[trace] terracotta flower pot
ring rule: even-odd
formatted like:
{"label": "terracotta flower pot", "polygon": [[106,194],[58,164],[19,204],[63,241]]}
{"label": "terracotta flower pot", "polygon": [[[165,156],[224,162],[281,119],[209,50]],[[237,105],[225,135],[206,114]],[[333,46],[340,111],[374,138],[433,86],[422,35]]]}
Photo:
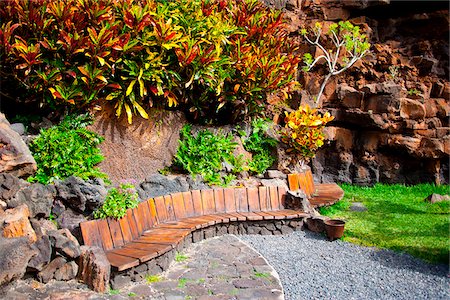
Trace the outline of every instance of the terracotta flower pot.
{"label": "terracotta flower pot", "polygon": [[340,238],[343,236],[345,224],[345,221],[337,219],[329,219],[331,220],[326,220],[324,221],[326,234],[329,240],[332,241]]}

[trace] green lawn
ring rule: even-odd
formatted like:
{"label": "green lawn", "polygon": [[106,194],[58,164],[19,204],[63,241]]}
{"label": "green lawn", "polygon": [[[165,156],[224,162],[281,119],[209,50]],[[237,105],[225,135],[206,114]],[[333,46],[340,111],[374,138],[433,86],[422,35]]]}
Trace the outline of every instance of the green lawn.
{"label": "green lawn", "polygon": [[[360,187],[348,185],[341,185],[345,192],[344,200],[330,207],[320,209],[321,214],[333,217],[338,217],[347,221],[343,240],[367,246],[373,246],[407,252],[428,261],[438,263],[449,263],[449,223],[450,202],[444,202],[431,204],[423,200],[432,193],[445,194],[450,194],[450,189],[449,185],[437,186],[429,184],[422,184],[414,186],[392,185],[377,184],[373,187]],[[352,202],[361,202],[369,209],[364,212],[348,211]]]}

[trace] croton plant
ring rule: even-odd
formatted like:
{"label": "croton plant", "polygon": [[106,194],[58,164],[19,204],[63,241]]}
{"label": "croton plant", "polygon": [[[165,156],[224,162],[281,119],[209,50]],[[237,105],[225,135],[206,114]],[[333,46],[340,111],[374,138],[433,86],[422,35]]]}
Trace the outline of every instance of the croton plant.
{"label": "croton plant", "polygon": [[[5,82],[12,82],[28,93],[19,92],[21,101],[33,100],[53,108],[65,107],[66,111],[95,106],[100,107],[107,102],[114,103],[117,117],[125,113],[130,124],[135,113],[148,119],[147,108],[154,105],[173,107],[178,106],[191,113],[194,118],[211,117],[224,111],[234,119],[259,113],[265,105],[266,94],[278,90],[291,91],[296,88],[296,74],[299,61],[296,44],[288,38],[281,12],[268,8],[257,0],[181,0],[177,1],[145,0],[4,0],[0,2],[0,38],[1,76]],[[7,91],[8,84],[4,84],[5,92],[15,99],[14,91]]]}
{"label": "croton plant", "polygon": [[281,134],[282,140],[288,147],[287,152],[298,156],[302,165],[314,157],[317,150],[324,145],[325,136],[323,130],[326,124],[335,118],[328,112],[322,115],[317,110],[310,107],[306,104],[301,106],[296,110],[289,113],[286,112],[285,121],[285,126]]}

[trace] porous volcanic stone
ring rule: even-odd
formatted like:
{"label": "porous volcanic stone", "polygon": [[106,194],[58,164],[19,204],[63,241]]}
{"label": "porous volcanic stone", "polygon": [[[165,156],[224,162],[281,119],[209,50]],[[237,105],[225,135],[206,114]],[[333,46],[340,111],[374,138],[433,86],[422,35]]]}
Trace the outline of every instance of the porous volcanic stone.
{"label": "porous volcanic stone", "polygon": [[97,247],[81,246],[81,252],[79,268],[79,278],[85,283],[92,289],[97,292],[104,292],[109,289],[109,285],[111,270],[111,266],[103,250]]}
{"label": "porous volcanic stone", "polygon": [[18,191],[15,195],[11,200],[7,201],[9,207],[16,207],[22,204],[26,204],[29,208],[31,217],[48,218],[51,211],[52,206],[56,191],[53,185],[43,185],[39,183],[35,183]]}
{"label": "porous volcanic stone", "polygon": [[7,283],[14,279],[19,279],[25,274],[28,263],[33,256],[37,254],[37,251],[32,249],[29,245],[28,239],[24,237],[20,238],[6,238],[0,237],[0,285]]}

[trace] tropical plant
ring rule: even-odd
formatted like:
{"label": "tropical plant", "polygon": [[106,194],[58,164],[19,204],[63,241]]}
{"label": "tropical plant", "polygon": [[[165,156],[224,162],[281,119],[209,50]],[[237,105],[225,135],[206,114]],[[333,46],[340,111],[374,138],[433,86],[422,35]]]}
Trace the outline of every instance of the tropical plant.
{"label": "tropical plant", "polygon": [[323,129],[326,124],[335,118],[327,111],[323,116],[318,113],[317,109],[313,109],[306,105],[302,105],[298,110],[287,113],[286,111],[285,123],[285,127],[281,133],[282,141],[289,147],[287,151],[288,153],[292,153],[298,155],[302,165],[315,155],[316,151],[323,145],[325,136],[323,132]]}
{"label": "tropical plant", "polygon": [[117,188],[113,188],[108,191],[105,201],[101,207],[94,212],[94,218],[105,218],[110,217],[118,219],[124,217],[128,208],[136,208],[139,202],[138,199],[138,195],[136,190],[133,184],[129,183],[121,183]]}
{"label": "tropical plant", "polygon": [[206,182],[215,185],[228,185],[230,181],[236,177],[231,174],[224,176],[220,173],[225,169],[224,165],[231,167],[231,173],[237,173],[242,171],[243,161],[242,155],[235,157],[233,153],[237,145],[233,140],[232,134],[224,134],[220,132],[214,133],[206,129],[199,131],[195,136],[191,130],[191,125],[185,125],[180,132],[180,137],[179,146],[175,158],[174,163],[192,175],[201,175]]}
{"label": "tropical plant", "polygon": [[252,159],[246,163],[248,163],[248,169],[252,172],[259,174],[263,173],[274,163],[275,159],[271,154],[272,150],[277,145],[277,140],[267,135],[267,132],[272,124],[266,120],[262,119],[254,119],[252,122],[252,131],[250,135],[244,141],[243,145],[246,150],[252,153]]}
{"label": "tropical plant", "polygon": [[37,171],[34,176],[30,177],[28,181],[47,184],[52,182],[57,179],[64,179],[70,176],[76,176],[83,179],[87,179],[92,177],[107,178],[107,175],[98,170],[95,166],[104,159],[98,147],[103,138],[97,134],[86,129],[86,126],[93,122],[89,115],[80,115],[78,116],[68,116],[59,124],[50,128],[41,130],[39,135],[30,143],[29,147],[37,164]]}
{"label": "tropical plant", "polygon": [[360,33],[360,28],[347,21],[340,21],[338,24],[334,23],[330,25],[325,35],[331,40],[331,46],[328,50],[321,42],[322,32],[323,25],[317,21],[312,29],[312,37],[309,36],[310,32],[305,28],[301,29],[301,33],[308,43],[320,49],[321,53],[315,59],[311,53],[305,53],[303,57],[305,65],[303,71],[309,71],[321,60],[325,60],[328,73],[323,80],[315,102],[319,102],[327,82],[330,78],[343,72],[349,68],[357,61],[363,57],[369,50],[370,44],[366,35]]}
{"label": "tropical plant", "polygon": [[[5,0],[0,2],[0,40],[1,76],[5,81],[21,85],[21,102],[34,101],[54,109],[64,108],[69,111],[95,106],[102,106],[109,102],[114,105],[117,116],[125,114],[131,124],[134,113],[148,119],[147,106],[181,107],[199,121],[221,114],[231,120],[240,117],[260,113],[265,103],[266,94],[280,89],[288,93],[296,88],[296,75],[299,58],[295,55],[296,43],[289,39],[281,12],[270,9],[257,0],[212,0],[208,1],[194,0],[169,1],[161,0],[56,0],[52,1]],[[3,94],[15,99],[14,89],[8,89],[9,85],[4,84]]]}

